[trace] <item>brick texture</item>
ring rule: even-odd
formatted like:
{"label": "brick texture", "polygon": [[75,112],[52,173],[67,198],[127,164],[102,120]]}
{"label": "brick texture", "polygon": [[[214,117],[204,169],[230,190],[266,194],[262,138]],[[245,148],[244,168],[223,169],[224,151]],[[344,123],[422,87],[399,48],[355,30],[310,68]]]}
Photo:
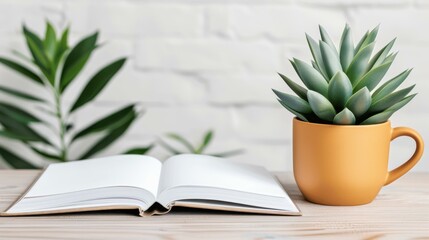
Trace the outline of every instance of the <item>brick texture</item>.
{"label": "brick texture", "polygon": [[[264,165],[271,170],[292,171],[292,115],[278,104],[271,88],[289,91],[276,72],[280,72],[298,80],[288,60],[293,57],[308,61],[311,56],[305,40],[305,32],[318,39],[318,24],[323,24],[338,44],[343,26],[347,22],[352,26],[355,43],[364,31],[381,23],[377,49],[394,37],[398,37],[395,49],[400,52],[387,78],[407,68],[415,67],[406,85],[417,84],[416,91],[420,93],[413,102],[392,117],[392,126],[409,126],[419,131],[425,139],[429,139],[427,100],[429,95],[427,57],[429,53],[429,3],[424,0],[258,0],[210,0],[204,1],[182,0],[149,1],[115,0],[98,1],[92,0],[7,0],[0,3],[0,19],[4,23],[0,27],[0,55],[10,56],[10,49],[26,50],[21,34],[21,24],[24,23],[40,34],[44,32],[45,19],[49,19],[58,27],[72,26],[71,39],[73,45],[78,38],[97,30],[101,31],[100,40],[106,44],[95,53],[79,78],[87,79],[99,68],[114,59],[125,56],[129,58],[124,68],[96,100],[94,104],[82,108],[73,118],[78,129],[130,102],[138,103],[146,112],[123,138],[101,154],[105,155],[118,153],[132,146],[154,142],[169,132],[177,132],[196,143],[207,129],[215,130],[215,139],[207,151],[214,152],[235,149],[245,149],[244,153],[230,160]],[[0,83],[4,85],[42,94],[42,90],[0,65]],[[392,142],[390,167],[398,166],[412,154],[413,142],[405,137]],[[84,81],[80,81],[70,87],[65,99],[65,103],[71,104],[82,87]],[[96,135],[91,138],[76,143],[71,150],[76,157],[83,148],[100,137]],[[163,159],[170,155],[158,145],[150,154]],[[429,166],[427,159],[423,159],[414,171],[428,171]],[[43,162],[28,151],[22,152],[39,163]],[[1,94],[1,101],[15,101]],[[6,143],[15,148],[23,147],[16,143]],[[49,130],[44,132],[49,138]]]}

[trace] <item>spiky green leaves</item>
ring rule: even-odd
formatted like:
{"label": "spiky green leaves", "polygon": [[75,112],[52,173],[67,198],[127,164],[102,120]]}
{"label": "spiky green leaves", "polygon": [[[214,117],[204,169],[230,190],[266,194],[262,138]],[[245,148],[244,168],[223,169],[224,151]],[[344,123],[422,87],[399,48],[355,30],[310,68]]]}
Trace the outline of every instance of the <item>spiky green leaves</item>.
{"label": "spiky green leaves", "polygon": [[320,44],[321,52],[323,60],[325,65],[328,78],[332,78],[331,77],[338,72],[342,71],[342,67],[339,59],[338,56],[330,46],[324,42],[321,41]]}
{"label": "spiky green leaves", "polygon": [[313,90],[325,96],[327,96],[328,88],[328,84],[324,77],[315,69],[311,66],[304,62],[298,59],[294,59],[294,62],[296,66],[297,71],[301,79],[305,85],[309,90]]}
{"label": "spiky green leaves", "polygon": [[[307,41],[313,57],[310,65],[296,59],[290,62],[308,90],[295,83],[281,74],[287,84],[300,98],[289,95],[285,96],[278,92],[275,92],[281,104],[299,118],[306,121],[323,122],[321,123],[331,122],[335,124],[372,124],[385,121],[396,111],[407,104],[415,95],[406,96],[411,92],[413,86],[394,92],[398,87],[408,76],[411,70],[404,71],[377,88],[396,57],[397,53],[390,53],[396,39],[391,41],[371,57],[375,44],[375,39],[378,33],[378,26],[364,35],[355,47],[354,46],[350,27],[346,25],[343,31],[338,51],[324,27],[319,27],[321,39],[318,43],[308,35],[306,35]],[[313,112],[308,112],[307,102]]]}
{"label": "spiky green leaves", "polygon": [[327,121],[332,121],[336,114],[335,108],[333,106],[330,102],[329,100],[319,93],[311,90],[309,90],[307,94],[308,101],[313,112],[321,119]]}
{"label": "spiky green leaves", "polygon": [[353,41],[350,28],[346,23],[341,39],[340,46],[340,59],[342,67],[342,68],[345,72],[348,68],[348,67],[352,61],[354,56],[354,50]]}
{"label": "spiky green leaves", "polygon": [[328,98],[332,104],[333,104],[336,109],[343,109],[347,101],[351,96],[353,92],[353,89],[349,79],[348,79],[347,75],[343,72],[337,72],[330,81],[329,83],[328,90]]}
{"label": "spiky green leaves", "polygon": [[283,93],[273,89],[274,92],[281,101],[286,105],[293,110],[297,112],[303,113],[304,114],[313,112],[309,104],[304,100],[300,98],[289,94]]}
{"label": "spiky green leaves", "polygon": [[348,108],[345,108],[335,116],[333,120],[333,123],[341,125],[351,125],[355,124],[356,120],[356,119],[354,115]]}
{"label": "spiky green leaves", "polygon": [[351,96],[349,100],[347,101],[346,106],[347,108],[351,110],[356,117],[358,117],[364,114],[369,108],[371,104],[371,96],[369,90],[365,87],[360,90]]}

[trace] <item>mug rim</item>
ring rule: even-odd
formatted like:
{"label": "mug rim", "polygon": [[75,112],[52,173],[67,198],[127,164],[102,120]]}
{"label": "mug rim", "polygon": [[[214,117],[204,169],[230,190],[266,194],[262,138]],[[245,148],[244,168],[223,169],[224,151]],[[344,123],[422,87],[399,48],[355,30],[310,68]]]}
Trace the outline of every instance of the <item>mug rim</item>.
{"label": "mug rim", "polygon": [[292,121],[300,124],[316,126],[323,127],[328,127],[333,128],[331,127],[344,128],[373,128],[391,124],[390,120],[388,120],[382,123],[373,124],[363,125],[342,125],[330,124],[316,123],[303,121],[296,117],[294,117]]}

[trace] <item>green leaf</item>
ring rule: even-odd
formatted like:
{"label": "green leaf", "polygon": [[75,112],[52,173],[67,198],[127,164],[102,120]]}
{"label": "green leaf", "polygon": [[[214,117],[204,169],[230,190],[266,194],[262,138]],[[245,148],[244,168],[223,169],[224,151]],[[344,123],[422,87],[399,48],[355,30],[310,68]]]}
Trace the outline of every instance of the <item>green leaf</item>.
{"label": "green leaf", "polygon": [[243,153],[245,151],[241,149],[237,149],[239,150],[234,150],[218,153],[210,153],[206,155],[208,155],[216,157],[226,157],[238,155]]}
{"label": "green leaf", "polygon": [[357,45],[360,47],[355,49],[355,53],[359,53],[358,52],[374,42],[378,33],[379,27],[379,25],[376,27],[367,34],[366,34],[364,39],[362,43]]}
{"label": "green leaf", "polygon": [[[308,89],[316,91],[320,93],[325,96],[327,96],[328,86],[328,84],[324,77],[315,69],[311,66],[304,62],[298,59],[294,59],[296,66],[302,81],[308,88]],[[308,94],[307,92],[307,96],[308,98]]]}
{"label": "green leaf", "polygon": [[4,58],[0,57],[0,63],[1,63],[10,68],[25,76],[39,84],[44,84],[43,80],[35,73],[26,67],[14,61]]}
{"label": "green leaf", "polygon": [[390,67],[392,63],[393,62],[388,62],[373,69],[368,72],[358,81],[357,82],[353,89],[354,92],[358,91],[364,87],[366,87],[371,91],[378,85],[387,72]]}
{"label": "green leaf", "polygon": [[309,122],[309,120],[302,114],[290,108],[289,106],[279,99],[278,98],[279,103],[285,108],[293,114],[300,119],[304,121]]}
{"label": "green leaf", "polygon": [[325,66],[323,60],[320,50],[320,48],[316,41],[307,34],[306,35],[307,42],[312,54],[314,60],[318,70],[325,78],[325,79],[329,79],[327,74],[325,70]]}
{"label": "green leaf", "polygon": [[152,143],[151,145],[144,147],[138,147],[130,149],[124,152],[123,154],[132,154],[143,155],[145,154],[153,148],[154,146]]}
{"label": "green leaf", "polygon": [[14,168],[19,169],[35,169],[39,168],[37,167],[28,161],[6,149],[7,148],[0,147],[0,154],[4,160],[5,161],[11,166]]}
{"label": "green leaf", "polygon": [[383,61],[382,64],[386,63],[387,62],[393,62],[396,57],[398,53],[399,52],[394,52],[396,53],[392,53],[387,56]]}
{"label": "green leaf", "polygon": [[43,45],[46,52],[48,58],[52,60],[54,60],[54,58],[56,50],[56,34],[55,30],[49,21],[48,23],[47,21],[46,27],[45,38],[43,42]]}
{"label": "green leaf", "polygon": [[75,47],[71,49],[70,53],[66,57],[60,79],[60,89],[62,93],[72,81],[80,72],[83,68],[87,61],[91,55],[92,51],[96,48],[96,43],[98,35],[98,32],[97,32],[81,40]]}
{"label": "green leaf", "polygon": [[400,109],[410,102],[417,94],[418,93],[414,94],[413,94],[404,98],[400,101],[396,103],[387,109],[385,110],[388,111],[396,111]]}
{"label": "green leaf", "polygon": [[272,89],[273,91],[282,102],[287,105],[294,110],[301,113],[310,113],[313,111],[308,103],[308,102],[298,97],[288,94]]}
{"label": "green leaf", "polygon": [[7,138],[12,139],[23,141],[34,141],[34,138],[32,138],[28,136],[24,135],[20,135],[9,131],[7,130],[0,130],[0,136]]}
{"label": "green leaf", "polygon": [[209,130],[205,135],[202,142],[198,148],[196,149],[195,153],[200,154],[205,150],[211,141],[213,136],[213,131]]}
{"label": "green leaf", "polygon": [[353,92],[352,86],[347,76],[344,72],[341,71],[336,73],[331,80],[330,80],[328,88],[328,97],[329,101],[333,104],[336,109],[343,109],[347,101],[351,96]]}
{"label": "green leaf", "polygon": [[332,104],[321,94],[317,92],[310,90],[309,90],[307,94],[307,97],[310,105],[314,113],[321,119],[328,121],[332,121],[336,114],[336,112]]}
{"label": "green leaf", "polygon": [[33,115],[20,108],[11,105],[3,102],[0,102],[0,111],[1,115],[6,115],[15,120],[22,123],[27,124],[33,122],[41,122],[41,120]]}
{"label": "green leaf", "polygon": [[398,75],[394,77],[385,83],[381,86],[372,94],[372,98],[374,102],[377,101],[391,93],[400,86],[403,82],[409,75],[413,69],[409,69],[404,71]]}
{"label": "green leaf", "polygon": [[7,115],[0,113],[0,122],[3,126],[5,131],[9,131],[8,132],[13,134],[16,136],[20,136],[21,139],[26,139],[27,141],[31,141],[42,142],[47,144],[52,145],[47,139],[43,137],[25,124],[19,122]]}
{"label": "green leaf", "polygon": [[356,54],[360,51],[363,46],[363,44],[365,40],[368,36],[369,35],[369,31],[368,30],[360,40],[356,46],[354,50],[354,54]]}
{"label": "green leaf", "polygon": [[278,73],[279,75],[289,87],[292,91],[293,91],[301,98],[305,100],[307,100],[307,89],[306,89],[288,78],[280,73]]}
{"label": "green leaf", "polygon": [[340,60],[342,67],[343,70],[346,71],[352,60],[354,56],[354,49],[352,37],[350,28],[347,23],[346,25],[341,38],[340,47]]}
{"label": "green leaf", "polygon": [[131,125],[135,118],[132,118],[127,121],[117,128],[113,130],[108,133],[95,144],[86,152],[78,159],[86,159],[90,157],[104,149],[113,143],[120,137],[124,134]]}
{"label": "green leaf", "polygon": [[350,65],[346,72],[348,76],[351,81],[352,85],[355,85],[358,80],[363,76],[367,69],[368,62],[369,60],[374,47],[375,43],[372,43],[365,47],[357,53],[350,64]]}
{"label": "green leaf", "polygon": [[28,47],[33,57],[34,61],[36,64],[52,84],[53,82],[53,78],[51,70],[51,64],[49,60],[44,51],[44,48],[42,40],[39,37],[24,26],[23,27],[23,32],[27,42]]}
{"label": "green leaf", "polygon": [[364,114],[366,112],[367,112],[371,104],[371,96],[369,91],[368,88],[364,87],[352,95],[348,101],[347,100],[346,106],[349,110],[353,112],[354,116],[358,118]]}
{"label": "green leaf", "polygon": [[103,118],[98,120],[92,124],[76,133],[74,137],[73,136],[72,141],[74,141],[86,135],[107,130],[110,130],[122,125],[123,123],[128,121],[132,118],[136,118],[135,105],[133,104],[120,109],[117,111],[104,117]]}
{"label": "green leaf", "polygon": [[396,39],[396,38],[391,41],[384,47],[378,52],[373,56],[368,65],[368,71],[381,65],[389,53],[389,52],[393,46]]}
{"label": "green leaf", "polygon": [[34,96],[27,93],[22,92],[11,88],[0,86],[0,91],[1,91],[10,95],[21,98],[23,99],[32,101],[37,102],[44,102],[46,101],[42,99]]}
{"label": "green leaf", "polygon": [[326,43],[332,50],[336,55],[337,56],[338,56],[338,52],[335,46],[335,45],[329,36],[329,35],[325,29],[320,25],[319,26],[319,30],[322,41]]}
{"label": "green leaf", "polygon": [[63,55],[69,48],[68,44],[68,40],[69,28],[66,28],[63,32],[57,44],[57,48],[56,53],[54,58],[55,68],[58,66],[60,60]]}
{"label": "green leaf", "polygon": [[113,77],[122,67],[126,60],[126,58],[122,58],[108,65],[102,69],[91,78],[88,83],[84,88],[80,95],[76,101],[73,105],[70,111],[71,113],[77,109],[95,98],[102,90]]}
{"label": "green leaf", "polygon": [[388,95],[375,102],[372,103],[370,108],[369,110],[371,113],[383,111],[392,106],[403,99],[407,94],[411,92],[415,85],[406,88],[395,92]]}
{"label": "green leaf", "polygon": [[184,146],[191,152],[193,153],[197,151],[196,150],[188,140],[187,140],[183,137],[177,134],[173,133],[168,133],[166,136],[180,143]]}
{"label": "green leaf", "polygon": [[58,161],[62,161],[62,160],[61,156],[55,154],[49,153],[45,151],[38,149],[35,147],[31,147],[31,148],[35,153],[39,154],[39,155],[47,160],[50,159]]}
{"label": "green leaf", "polygon": [[362,125],[376,124],[385,122],[393,115],[394,111],[385,111],[387,112],[382,112],[372,116],[361,122],[361,126]]}
{"label": "green leaf", "polygon": [[341,125],[351,125],[355,124],[356,120],[356,119],[354,115],[349,109],[345,108],[335,116],[333,120],[333,123]]}
{"label": "green leaf", "polygon": [[336,73],[340,71],[342,72],[342,68],[338,54],[333,51],[325,42],[320,41],[320,45],[322,57],[326,68],[327,74],[329,79],[336,74]]}

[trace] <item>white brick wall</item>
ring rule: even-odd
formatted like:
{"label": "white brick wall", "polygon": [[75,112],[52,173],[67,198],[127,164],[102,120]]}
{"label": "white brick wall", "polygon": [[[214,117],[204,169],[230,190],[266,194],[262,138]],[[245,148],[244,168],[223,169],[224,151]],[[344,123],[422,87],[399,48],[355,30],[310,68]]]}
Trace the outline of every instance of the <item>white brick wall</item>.
{"label": "white brick wall", "polygon": [[[130,102],[140,102],[147,112],[132,128],[125,137],[102,154],[114,154],[127,147],[148,143],[168,132],[178,132],[197,142],[205,130],[210,128],[216,131],[215,143],[209,148],[210,152],[242,148],[247,152],[232,159],[263,165],[272,170],[291,170],[291,127],[292,115],[277,104],[270,88],[287,89],[275,72],[280,72],[296,77],[288,61],[292,56],[306,60],[310,58],[305,39],[305,32],[316,35],[318,23],[324,25],[337,42],[345,22],[349,22],[354,31],[355,41],[364,31],[381,23],[378,48],[394,37],[398,36],[396,48],[400,53],[389,74],[393,75],[405,68],[415,67],[408,84],[417,83],[416,91],[420,93],[412,103],[392,118],[393,126],[404,125],[417,129],[425,139],[429,139],[427,100],[429,99],[429,88],[427,60],[429,53],[429,3],[424,0],[251,0],[209,0],[205,1],[183,0],[167,0],[163,1],[145,0],[100,1],[88,0],[5,0],[0,2],[0,54],[9,55],[9,49],[26,49],[20,34],[22,22],[42,33],[44,29],[44,22],[47,18],[60,28],[70,24],[72,41],[98,29],[101,33],[101,39],[108,43],[94,55],[80,78],[90,77],[94,70],[114,59],[125,55],[129,57],[125,67],[117,77],[98,98],[95,104],[84,108],[75,118],[79,127],[114,109]],[[391,167],[396,166],[408,158],[414,145],[411,140],[399,139],[392,144]],[[26,82],[19,76],[0,66],[0,82],[9,86],[23,87]],[[414,171],[429,171],[429,160],[425,157]],[[82,84],[75,84],[65,99],[70,103]],[[150,154],[163,158],[168,154],[157,146]],[[72,150],[77,156],[79,148],[87,144],[88,140],[77,143]]]}

